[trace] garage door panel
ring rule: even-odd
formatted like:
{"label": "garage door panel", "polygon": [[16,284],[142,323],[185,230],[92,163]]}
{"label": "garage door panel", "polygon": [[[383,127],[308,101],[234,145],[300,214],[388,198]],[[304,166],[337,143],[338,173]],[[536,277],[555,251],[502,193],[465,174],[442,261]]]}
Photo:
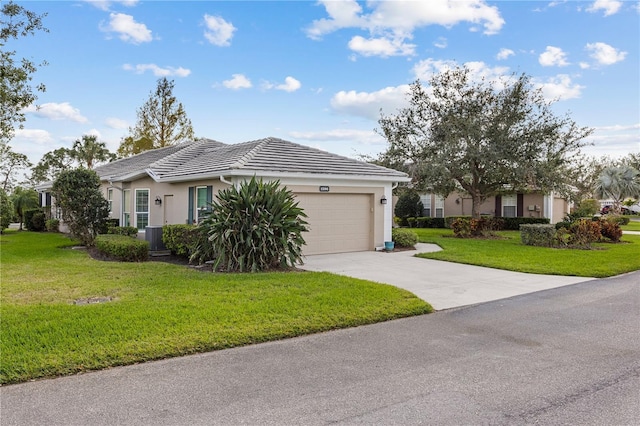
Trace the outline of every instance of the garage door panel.
{"label": "garage door panel", "polygon": [[372,227],[371,196],[364,194],[295,194],[300,205],[308,216],[307,220],[310,230],[302,234],[307,243],[303,250],[304,255],[372,250]]}

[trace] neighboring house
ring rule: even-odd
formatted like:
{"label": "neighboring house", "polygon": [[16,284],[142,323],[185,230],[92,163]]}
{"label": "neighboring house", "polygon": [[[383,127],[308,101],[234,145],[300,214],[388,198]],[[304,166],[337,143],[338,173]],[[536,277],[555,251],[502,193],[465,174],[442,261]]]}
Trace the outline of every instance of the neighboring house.
{"label": "neighboring house", "polygon": [[303,234],[307,244],[303,249],[304,255],[372,250],[391,240],[393,214],[391,206],[392,188],[399,182],[406,182],[410,180],[405,173],[355,160],[276,138],[258,140],[230,145],[207,139],[200,140],[148,151],[94,168],[101,180],[105,198],[109,201],[110,217],[118,220],[121,226],[136,226],[141,234],[147,226],[161,226],[167,224],[196,224],[219,190],[238,184],[255,176],[267,181],[276,180],[293,192],[308,218],[310,231]]}
{"label": "neighboring house", "polygon": [[[480,207],[480,214],[504,217],[523,217],[548,218],[552,224],[563,220],[564,216],[570,211],[570,203],[558,194],[543,194],[539,192],[521,193],[500,195],[487,199]],[[427,217],[439,217],[463,215],[472,215],[472,200],[469,196],[458,193],[454,193],[445,198],[434,194],[422,194],[420,198],[423,204],[423,215]]]}

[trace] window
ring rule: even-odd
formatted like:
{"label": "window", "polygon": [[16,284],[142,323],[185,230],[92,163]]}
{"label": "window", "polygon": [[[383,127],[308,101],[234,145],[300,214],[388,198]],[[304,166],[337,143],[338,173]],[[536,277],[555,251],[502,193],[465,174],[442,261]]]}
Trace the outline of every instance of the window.
{"label": "window", "polygon": [[131,190],[127,189],[123,191],[123,196],[122,203],[123,209],[122,222],[122,226],[131,226],[131,205],[130,207],[131,201]]}
{"label": "window", "polygon": [[439,218],[443,218],[444,216],[444,197],[440,196],[436,196],[435,199],[435,217]]}
{"label": "window", "polygon": [[202,187],[196,187],[196,207],[197,215],[196,220],[200,223],[201,215],[208,211],[207,198],[207,187],[206,186]]}
{"label": "window", "polygon": [[502,217],[517,217],[517,195],[506,195],[502,197]]}
{"label": "window", "polygon": [[135,189],[135,206],[136,222],[136,226],[139,231],[144,230],[149,223],[149,189]]}
{"label": "window", "polygon": [[431,194],[425,194],[420,196],[420,199],[423,205],[423,216],[427,217],[431,217]]}
{"label": "window", "polygon": [[114,189],[111,188],[107,189],[107,198],[109,211],[110,215],[113,211],[113,190]]}

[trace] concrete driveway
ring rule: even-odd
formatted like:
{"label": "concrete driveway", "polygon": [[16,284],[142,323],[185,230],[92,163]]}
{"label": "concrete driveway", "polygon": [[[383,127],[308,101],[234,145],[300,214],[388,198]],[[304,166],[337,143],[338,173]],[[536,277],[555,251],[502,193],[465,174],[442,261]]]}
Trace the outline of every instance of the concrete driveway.
{"label": "concrete driveway", "polygon": [[529,274],[413,257],[417,253],[437,251],[441,249],[437,245],[419,243],[414,251],[388,252],[361,252],[308,256],[300,268],[311,271],[323,271],[393,285],[407,290],[429,303],[437,310],[447,309],[486,302],[587,281],[593,278]]}

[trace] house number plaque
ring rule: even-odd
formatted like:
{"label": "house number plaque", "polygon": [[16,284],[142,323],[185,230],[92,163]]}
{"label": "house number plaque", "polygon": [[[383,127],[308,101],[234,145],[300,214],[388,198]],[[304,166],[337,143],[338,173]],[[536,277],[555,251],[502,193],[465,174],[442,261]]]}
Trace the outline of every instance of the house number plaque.
{"label": "house number plaque", "polygon": [[319,191],[322,192],[329,192],[330,188],[329,186],[319,186]]}

